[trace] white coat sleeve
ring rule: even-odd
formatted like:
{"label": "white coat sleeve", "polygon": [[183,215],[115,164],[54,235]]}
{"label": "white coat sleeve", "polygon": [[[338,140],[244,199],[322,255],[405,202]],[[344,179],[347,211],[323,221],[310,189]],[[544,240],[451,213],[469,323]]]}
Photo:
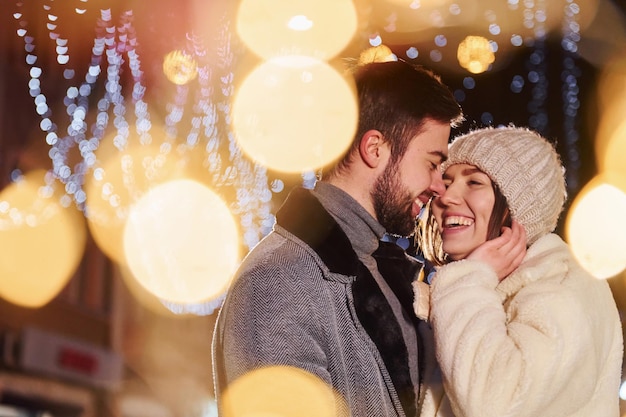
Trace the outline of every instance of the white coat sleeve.
{"label": "white coat sleeve", "polygon": [[598,372],[591,363],[584,377],[578,375],[574,394],[566,391],[573,386],[570,378],[581,371],[579,363],[584,362],[586,344],[577,342],[590,333],[584,310],[573,295],[558,285],[558,279],[547,280],[521,289],[504,303],[505,297],[495,289],[499,282],[494,271],[487,265],[477,261],[466,260],[452,263],[441,268],[433,279],[431,298],[431,321],[434,331],[437,358],[441,367],[445,390],[457,417],[500,416],[530,417],[545,416],[546,409],[576,410],[589,398],[578,393],[593,392],[594,381]]}

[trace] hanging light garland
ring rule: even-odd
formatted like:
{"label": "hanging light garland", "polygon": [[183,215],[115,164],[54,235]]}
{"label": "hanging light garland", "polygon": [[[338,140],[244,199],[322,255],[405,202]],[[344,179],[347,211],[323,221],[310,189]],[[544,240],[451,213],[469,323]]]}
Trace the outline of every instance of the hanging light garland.
{"label": "hanging light garland", "polygon": [[[19,23],[18,35],[24,40],[31,77],[29,84],[37,113],[41,116],[40,128],[46,135],[46,141],[50,147],[49,155],[53,164],[50,186],[57,180],[64,185],[67,195],[62,198],[66,207],[73,200],[83,210],[86,197],[83,189],[84,177],[91,169],[97,177],[103,175],[95,154],[111,122],[114,128],[113,145],[120,151],[126,150],[132,129],[127,114],[127,104],[132,101],[134,108],[134,127],[142,145],[150,144],[153,139],[150,133],[152,126],[148,105],[143,99],[146,89],[143,83],[141,64],[137,50],[137,36],[133,24],[133,10],[123,11],[118,26],[114,25],[111,9],[102,9],[97,24],[91,59],[84,81],[80,85],[68,87],[63,102],[70,119],[65,135],[53,121],[52,110],[48,105],[46,97],[41,91],[41,80],[44,69],[36,65],[37,61],[35,38],[29,35],[27,18],[21,9],[23,4],[19,2],[14,17]],[[267,209],[269,194],[265,168],[249,163],[242,155],[231,133],[220,134],[217,124],[220,119],[225,126],[218,126],[228,132],[230,123],[230,100],[234,90],[232,68],[235,64],[234,51],[232,47],[229,22],[224,22],[218,38],[217,66],[221,72],[216,95],[211,84],[214,69],[209,66],[207,49],[193,33],[188,35],[189,50],[183,54],[192,58],[192,65],[202,64],[194,72],[198,77],[200,88],[197,97],[189,97],[189,83],[179,83],[173,102],[167,105],[169,112],[165,118],[167,136],[172,141],[161,144],[162,153],[170,153],[179,134],[186,135],[186,146],[192,148],[198,144],[203,135],[206,140],[206,169],[214,175],[214,186],[238,186],[236,210],[247,219],[252,212],[263,217],[252,222],[257,225],[246,241],[251,248],[267,230],[273,220]],[[67,81],[74,79],[74,69],[68,67],[71,57],[68,40],[60,37],[55,30],[62,23],[54,13],[54,2],[50,0],[42,6],[47,13],[49,37],[56,42],[57,64],[67,67],[63,72]],[[97,114],[90,131],[87,122],[90,100],[103,71],[105,75],[105,94],[97,103]],[[182,121],[188,100],[193,100],[196,113],[192,117],[188,133],[179,132],[178,124]],[[124,97],[121,80],[125,59],[130,69],[133,84],[131,97]],[[69,153],[75,146],[80,152],[81,160],[73,167],[69,165]],[[222,167],[223,147],[228,150],[229,166]],[[128,177],[127,185],[131,188],[133,179]],[[85,9],[76,9],[76,14],[83,14]],[[280,189],[278,182],[273,188]],[[260,206],[254,202],[264,202]]]}
{"label": "hanging light garland", "polygon": [[[52,175],[47,176],[49,188],[58,180],[64,185],[66,194],[61,198],[61,203],[67,207],[73,201],[83,210],[86,196],[83,186],[86,172],[95,166],[96,158],[94,153],[97,149],[109,123],[109,107],[113,103],[114,124],[117,130],[114,140],[115,146],[121,150],[125,148],[129,130],[128,123],[125,118],[126,110],[120,84],[120,68],[123,62],[122,53],[126,53],[134,82],[133,97],[137,119],[136,126],[142,140],[148,142],[150,125],[147,106],[142,99],[145,88],[141,83],[141,70],[136,49],[136,37],[132,25],[133,16],[131,10],[122,14],[120,26],[117,30],[113,24],[110,8],[102,10],[97,25],[90,63],[84,81],[78,86],[71,86],[67,88],[63,102],[66,114],[70,116],[70,122],[64,135],[52,120],[52,109],[48,106],[46,97],[41,91],[40,80],[44,69],[35,65],[38,59],[35,50],[34,38],[28,35],[28,21],[21,11],[22,3],[17,2],[18,11],[14,15],[19,24],[18,35],[24,39],[25,49],[29,52],[25,60],[30,67],[31,87],[30,93],[33,97],[37,113],[42,117],[38,127],[46,134],[46,143],[50,146],[49,155],[52,162]],[[66,66],[70,61],[70,53],[67,39],[60,38],[55,30],[60,23],[52,8],[54,3],[51,1],[43,6],[48,15],[48,25],[49,37],[55,40],[57,56],[56,60],[59,65]],[[89,100],[101,71],[102,59],[105,54],[108,63],[104,97],[97,104],[98,112],[91,130],[91,136],[87,136],[89,129],[86,121],[89,110]],[[69,164],[69,153],[77,146],[82,159],[72,168]],[[74,80],[75,72],[72,68],[66,68],[63,72],[65,80]],[[81,14],[77,8],[77,14]]]}
{"label": "hanging light garland", "polygon": [[[96,155],[106,138],[121,155],[127,150],[131,139],[137,137],[141,146],[154,143],[149,106],[144,100],[145,89],[132,10],[123,11],[116,26],[110,9],[101,9],[97,22],[90,61],[82,82],[73,84],[75,69],[70,67],[71,57],[69,41],[58,36],[57,27],[64,24],[54,13],[54,1],[48,0],[43,6],[48,18],[47,35],[56,42],[56,63],[62,67],[65,80],[68,84],[63,101],[64,110],[69,119],[65,132],[53,122],[54,118],[41,84],[45,68],[38,64],[36,39],[29,32],[29,20],[22,3],[17,1],[14,17],[18,24],[17,34],[24,41],[30,77],[29,87],[36,111],[41,117],[39,127],[44,133],[53,167],[46,176],[47,184],[39,193],[42,198],[51,198],[59,185],[65,189],[61,201],[66,208],[74,202],[87,216],[91,215],[84,187],[86,176],[91,175],[97,180],[103,179],[107,173]],[[147,177],[158,168],[162,158],[171,153],[184,156],[200,150],[205,154],[203,165],[211,186],[233,188],[235,198],[231,209],[239,218],[245,245],[250,249],[271,230],[274,220],[271,210],[272,191],[279,192],[284,188],[281,180],[274,180],[270,190],[265,168],[245,159],[231,131],[231,102],[234,89],[235,48],[232,44],[230,22],[225,17],[218,35],[215,59],[210,59],[205,45],[193,34],[187,34],[187,49],[181,53],[192,60],[188,62],[194,74],[186,83],[177,83],[176,91],[164,121],[165,129],[157,144],[161,155],[150,155],[150,160],[132,161],[132,154],[121,157],[124,190],[117,190],[110,184],[105,184],[98,198],[121,210],[119,192],[137,193],[134,166],[143,166]],[[45,210],[39,203],[27,214],[9,206],[7,202],[0,202],[0,227],[9,228],[26,218],[31,223],[45,221]],[[93,124],[88,125],[91,104],[96,91],[105,91],[97,102]],[[128,93],[123,91],[123,70],[130,68],[131,87]],[[205,315],[215,307],[205,305],[184,308]],[[72,166],[70,154],[74,148],[79,150],[80,160]],[[192,80],[198,83],[197,95],[192,96],[190,86]],[[15,170],[11,180],[19,181],[21,173]],[[133,106],[134,114],[128,114],[129,104]],[[75,9],[78,15],[84,14],[85,9]],[[178,137],[185,139],[179,144]],[[103,83],[103,90],[97,88]]]}
{"label": "hanging light garland", "polygon": [[565,56],[563,60],[562,78],[563,82],[562,87],[563,112],[564,116],[563,126],[566,148],[565,155],[567,188],[571,194],[580,187],[578,175],[581,167],[581,161],[578,148],[579,133],[577,129],[577,118],[580,105],[578,80],[581,72],[575,61],[578,55],[578,43],[580,39],[580,26],[578,20],[581,6],[574,0],[566,0],[562,30],[562,40],[561,45]]}
{"label": "hanging light garland", "polygon": [[[132,9],[114,17],[110,9],[101,9],[96,25],[90,60],[82,81],[75,82],[77,68],[73,67],[71,43],[59,35],[57,28],[64,24],[55,13],[53,0],[46,0],[42,6],[47,16],[47,34],[55,43],[56,62],[61,68],[67,87],[63,100],[64,110],[69,119],[67,126],[58,126],[54,120],[64,120],[65,115],[54,117],[41,83],[46,69],[38,63],[38,46],[22,2],[17,2],[14,17],[18,24],[17,35],[23,39],[30,78],[28,85],[35,109],[40,118],[39,128],[45,136],[52,165],[40,194],[42,198],[53,198],[55,188],[62,187],[66,193],[60,198],[65,208],[74,203],[89,216],[84,187],[86,176],[92,175],[98,180],[106,175],[95,153],[108,138],[119,153],[126,152],[131,140],[136,137],[141,145],[154,144],[156,136],[148,103],[143,99],[146,91]],[[174,94],[166,105],[162,134],[157,143],[160,155],[152,156],[150,161],[134,161],[145,168],[146,176],[159,168],[161,158],[172,153],[183,156],[203,151],[202,165],[212,187],[232,189],[234,197],[231,209],[239,218],[245,245],[249,250],[270,231],[275,219],[270,211],[273,194],[283,191],[284,183],[278,178],[269,183],[266,168],[244,157],[232,131],[231,103],[235,87],[236,45],[233,39],[230,21],[225,16],[218,31],[215,53],[211,54],[199,36],[188,32],[185,47],[172,53],[163,70],[175,85]],[[546,0],[522,0],[524,27],[532,31],[532,36],[513,35],[510,42],[516,46],[527,45],[533,48],[527,62],[526,78],[532,85],[529,126],[543,132],[548,126],[547,91]],[[562,86],[565,137],[567,145],[568,187],[577,188],[577,173],[580,163],[577,147],[578,78],[581,70],[576,66],[577,46],[580,36],[578,22],[579,6],[576,0],[566,0],[562,46],[566,56],[563,61]],[[0,228],[6,228],[29,213],[19,213],[0,200]],[[442,32],[434,38],[433,61],[440,61],[448,41]],[[112,206],[119,202],[118,190],[106,186],[100,197]],[[493,10],[485,13],[491,35],[501,35]],[[134,171],[127,169],[124,176],[124,191],[133,192],[135,185]],[[302,176],[303,186],[311,188],[317,180],[320,172],[304,172]],[[492,62],[498,43],[488,40],[482,50],[492,52],[486,66]],[[131,90],[123,92],[123,70],[130,68]],[[512,91],[520,92],[524,85],[524,78],[519,75],[511,84]],[[432,13],[434,27],[443,27],[444,12]],[[379,33],[368,36],[372,47],[384,43]],[[413,60],[420,55],[416,47],[409,47],[405,53]],[[81,159],[73,165],[69,154],[77,148]],[[449,15],[461,14],[461,6],[454,4],[449,7]],[[463,86],[467,89],[475,88],[475,80],[469,76]],[[516,11],[521,0],[508,0],[509,8]],[[75,8],[77,18],[83,17],[85,9]],[[15,170],[12,180],[18,181],[22,173]],[[103,91],[101,99],[94,97],[96,91]],[[411,8],[419,9],[419,2],[412,2]],[[205,314],[213,306],[203,306]],[[361,9],[371,10],[361,2]]]}
{"label": "hanging light garland", "polygon": [[528,110],[530,114],[528,123],[531,128],[541,133],[545,133],[549,120],[546,105],[548,94],[547,59],[546,30],[545,26],[546,16],[546,9],[545,0],[524,0],[524,25],[533,31],[533,38],[527,38],[526,43],[532,47],[532,51],[528,59],[526,64],[528,72],[527,76],[529,81],[533,86],[531,92],[531,98],[528,104]]}

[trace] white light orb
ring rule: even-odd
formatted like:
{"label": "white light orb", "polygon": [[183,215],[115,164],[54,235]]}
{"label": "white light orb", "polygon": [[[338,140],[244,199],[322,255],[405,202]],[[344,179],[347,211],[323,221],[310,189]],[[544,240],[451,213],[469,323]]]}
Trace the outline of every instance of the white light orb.
{"label": "white light orb", "polygon": [[101,162],[94,172],[86,178],[85,190],[86,194],[86,209],[88,225],[94,240],[102,251],[111,259],[119,263],[123,262],[124,258],[122,241],[123,232],[130,208],[135,202],[151,188],[178,175],[177,164],[174,158],[169,154],[165,154],[161,151],[159,143],[147,145],[133,144],[123,151],[116,150],[109,150],[105,145],[98,149],[98,157]]}
{"label": "white light orb", "polygon": [[626,211],[626,194],[623,187],[626,183],[615,176],[602,175],[595,178],[582,189],[573,203],[568,216],[566,226],[566,233],[572,252],[582,266],[597,278],[604,279],[612,277],[620,273],[626,266],[626,223],[620,221]]}
{"label": "white light orb", "polygon": [[344,153],[351,143],[357,125],[358,109],[353,88],[343,76],[325,62],[302,56],[294,56],[266,61],[246,77],[236,94],[233,106],[233,126],[239,145],[248,156],[265,166],[278,171],[294,173],[317,169],[335,160]]}
{"label": "white light orb", "polygon": [[123,240],[126,264],[138,282],[150,292],[161,299],[179,303],[199,303],[222,295],[228,285],[240,259],[240,242],[237,224],[229,210],[220,197],[207,187],[193,180],[183,179],[165,182],[151,189],[132,206],[124,230]]}
{"label": "white light orb", "polygon": [[327,61],[338,55],[352,40],[357,30],[357,14],[354,4],[351,0],[317,0],[313,1],[293,0],[243,0],[239,5],[236,17],[236,30],[243,42],[255,53],[265,59],[287,55],[306,55]]}

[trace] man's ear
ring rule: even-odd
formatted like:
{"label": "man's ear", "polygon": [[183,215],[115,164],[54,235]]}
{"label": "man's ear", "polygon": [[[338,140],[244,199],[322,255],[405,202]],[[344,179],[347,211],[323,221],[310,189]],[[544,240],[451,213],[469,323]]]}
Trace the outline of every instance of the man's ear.
{"label": "man's ear", "polygon": [[368,130],[362,137],[359,146],[360,155],[363,161],[371,168],[375,168],[382,162],[386,160],[386,155],[388,152],[388,146],[381,132],[377,130]]}

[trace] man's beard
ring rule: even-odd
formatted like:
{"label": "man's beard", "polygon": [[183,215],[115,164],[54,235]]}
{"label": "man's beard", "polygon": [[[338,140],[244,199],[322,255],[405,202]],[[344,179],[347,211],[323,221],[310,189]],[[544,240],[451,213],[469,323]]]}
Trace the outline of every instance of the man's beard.
{"label": "man's beard", "polygon": [[391,163],[385,169],[383,173],[377,180],[371,193],[374,209],[379,223],[386,229],[387,233],[407,237],[412,235],[415,230],[415,219],[412,218],[412,208],[413,200],[409,192],[401,184],[398,173],[398,163]]}

